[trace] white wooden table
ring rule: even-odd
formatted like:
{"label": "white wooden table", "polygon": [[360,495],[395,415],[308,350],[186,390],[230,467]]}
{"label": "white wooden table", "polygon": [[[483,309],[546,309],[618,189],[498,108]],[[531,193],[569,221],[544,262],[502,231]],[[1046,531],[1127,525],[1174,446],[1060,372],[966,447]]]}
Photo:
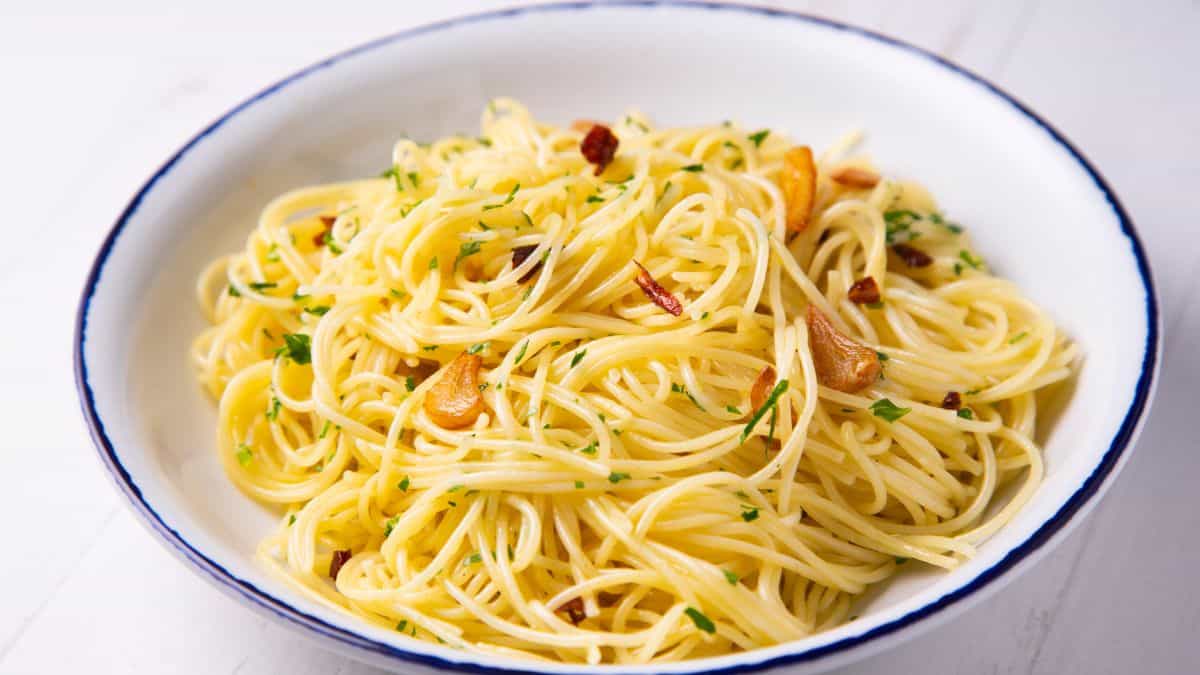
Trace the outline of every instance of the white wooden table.
{"label": "white wooden table", "polygon": [[[98,243],[127,198],[159,163],[196,130],[244,97],[301,65],[385,32],[506,3],[490,1],[362,4],[292,1],[265,6],[210,0],[195,10],[175,10],[160,2],[51,3],[59,16],[0,16],[0,184],[6,208],[0,252],[0,429],[0,673],[275,673],[329,675],[377,672],[324,651],[228,600],[178,564],[142,529],[108,484],[82,427],[71,378],[70,339],[77,294]],[[1200,263],[1200,3],[1194,0],[953,2],[845,2],[817,0],[788,6],[883,31],[943,54],[1000,84],[1046,116],[1093,159],[1121,195],[1141,230],[1157,275],[1166,329],[1166,356],[1156,403],[1136,454],[1100,508],[1044,563],[949,625],[843,671],[847,673],[1200,673],[1200,496],[1200,446],[1194,428],[1200,382],[1200,310],[1193,273]]]}

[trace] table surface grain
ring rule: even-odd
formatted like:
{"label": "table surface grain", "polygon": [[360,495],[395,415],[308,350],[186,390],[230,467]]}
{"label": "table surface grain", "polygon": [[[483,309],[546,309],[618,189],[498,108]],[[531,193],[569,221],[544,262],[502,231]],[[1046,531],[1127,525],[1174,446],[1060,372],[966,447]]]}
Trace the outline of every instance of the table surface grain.
{"label": "table surface grain", "polygon": [[[0,334],[1,508],[7,529],[0,555],[0,673],[192,673],[362,675],[379,671],[327,652],[223,597],[169,556],[134,519],[99,468],[79,415],[71,375],[71,336],[76,297],[98,244],[124,203],[151,171],[196,130],[251,93],[308,62],[386,32],[508,3],[479,1],[340,3],[296,1],[260,4],[214,0],[188,8],[155,2],[44,2],[0,9],[0,78],[6,98],[0,109],[0,184],[9,207],[0,254],[0,306],[10,322]],[[1200,510],[1189,501],[1200,481],[1200,446],[1187,420],[1200,387],[1200,362],[1191,351],[1200,335],[1194,271],[1200,262],[1195,212],[1200,183],[1200,1],[1028,0],[974,2],[813,0],[780,5],[882,31],[932,50],[993,80],[1051,120],[1095,162],[1121,196],[1141,231],[1156,274],[1165,325],[1165,358],[1157,399],[1136,452],[1102,504],[1044,561],[991,598],[933,632],[837,672],[871,675],[962,673],[1200,673],[1200,581]]]}

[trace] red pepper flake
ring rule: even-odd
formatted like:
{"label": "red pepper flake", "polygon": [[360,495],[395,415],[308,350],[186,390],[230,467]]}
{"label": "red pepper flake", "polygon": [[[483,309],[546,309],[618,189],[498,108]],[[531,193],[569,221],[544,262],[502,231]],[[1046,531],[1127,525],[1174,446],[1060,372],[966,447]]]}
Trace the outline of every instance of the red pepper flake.
{"label": "red pepper flake", "polygon": [[336,220],[336,216],[325,216],[323,215],[318,217],[324,226],[324,228],[314,235],[312,240],[315,246],[320,247],[325,245],[325,239],[332,231],[333,226]]}
{"label": "red pepper flake", "polygon": [[950,391],[945,396],[941,404],[942,409],[955,410],[960,410],[962,403],[960,394],[954,391]]}
{"label": "red pepper flake", "polygon": [[613,160],[619,143],[618,139],[608,127],[600,124],[594,124],[582,140],[580,148],[582,154],[588,162],[596,165],[595,175],[600,175],[603,171]]}
{"label": "red pepper flake", "polygon": [[853,302],[857,304],[868,304],[880,302],[881,298],[879,287],[874,279],[870,276],[866,276],[852,284],[848,291],[848,298]]}
{"label": "red pepper flake", "polygon": [[[523,264],[536,249],[537,245],[516,246],[512,251],[512,266],[515,268]],[[532,279],[541,269],[542,265],[540,261],[527,272],[519,279],[519,283],[525,283]]]}
{"label": "red pepper flake", "polygon": [[675,316],[681,316],[683,307],[679,300],[657,282],[639,262],[634,261],[640,271],[634,280],[647,297],[661,308]]}
{"label": "red pepper flake", "polygon": [[582,598],[576,597],[559,607],[559,611],[565,611],[568,615],[568,617],[572,624],[576,626],[586,618],[586,615]]}
{"label": "red pepper flake", "polygon": [[906,244],[894,244],[892,249],[908,266],[918,268],[927,266],[933,263],[933,258],[924,252]]}
{"label": "red pepper flake", "polygon": [[776,383],[776,372],[771,366],[767,366],[760,373],[753,384],[750,392],[751,408],[750,413],[752,414],[757,411],[763,406]]}
{"label": "red pepper flake", "polygon": [[337,550],[333,552],[329,570],[329,577],[336,580],[338,574],[344,565],[350,560],[352,553],[348,548],[341,550]]}

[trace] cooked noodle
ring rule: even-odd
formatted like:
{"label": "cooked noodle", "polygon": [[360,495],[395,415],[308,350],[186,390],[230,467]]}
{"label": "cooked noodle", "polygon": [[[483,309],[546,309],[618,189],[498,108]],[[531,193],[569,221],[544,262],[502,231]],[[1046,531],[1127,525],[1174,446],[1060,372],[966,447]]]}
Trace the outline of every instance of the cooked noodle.
{"label": "cooked noodle", "polygon": [[[598,177],[580,151],[581,131],[538,123],[514,100],[497,100],[483,113],[483,137],[398,142],[386,177],[297,189],[267,204],[244,250],[212,262],[198,281],[199,299],[212,325],[194,343],[192,357],[201,383],[220,401],[217,439],[222,466],[242,491],[284,513],[258,558],[305,593],[380,626],[477,652],[586,663],[644,663],[722,654],[797,639],[847,621],[853,599],[909,559],[952,569],[1020,509],[1040,482],[1044,466],[1034,436],[1037,391],[1072,374],[1078,350],[1012,283],[990,275],[958,226],[943,219],[919,185],[886,177],[873,187],[845,187],[829,178],[836,168],[871,166],[840,147],[818,158],[816,203],[807,229],[789,233],[779,177],[790,140],[733,126],[656,129],[635,113],[611,127],[620,141],[614,162]],[[881,354],[882,377],[854,394],[819,385],[805,314],[811,303],[845,335]],[[467,429],[443,429],[423,406],[448,365],[465,351],[481,356],[484,411]],[[773,367],[782,397],[751,426],[751,386],[766,367]],[[683,305],[678,318],[652,302],[636,283],[637,262]],[[880,303],[857,304],[846,297],[851,284],[867,275],[879,282]],[[888,245],[910,241],[933,261],[911,268]],[[962,411],[941,407],[948,392],[959,392]]]}

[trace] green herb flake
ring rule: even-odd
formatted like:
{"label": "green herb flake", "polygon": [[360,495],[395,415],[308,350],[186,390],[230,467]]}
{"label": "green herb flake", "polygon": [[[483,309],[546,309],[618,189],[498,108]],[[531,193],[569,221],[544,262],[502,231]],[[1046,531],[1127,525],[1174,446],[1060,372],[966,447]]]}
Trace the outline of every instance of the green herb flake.
{"label": "green herb flake", "polygon": [[277,283],[273,282],[250,282],[248,285],[249,288],[255,291],[261,291],[269,289],[273,289],[277,287]]}
{"label": "green herb flake", "polygon": [[464,565],[469,565],[478,564],[482,562],[482,556],[480,552],[475,552],[464,561]]}
{"label": "green herb flake", "polygon": [[589,195],[586,200],[587,203],[601,203],[605,201],[604,198],[597,195]]}
{"label": "green herb flake", "polygon": [[957,416],[963,419],[970,420],[974,419],[973,411],[969,408],[960,408],[957,412]]}
{"label": "green herb flake", "polygon": [[457,269],[458,264],[465,258],[480,252],[483,241],[474,240],[474,241],[465,242],[460,245],[459,251],[452,268]]}
{"label": "green herb flake", "polygon": [[428,270],[435,270],[439,268],[438,258],[436,257],[431,258],[428,264]]}
{"label": "green herb flake", "polygon": [[422,347],[423,352],[424,351],[434,351],[438,349],[440,347],[437,345],[426,345]]}
{"label": "green herb flake", "polygon": [[574,485],[576,489],[583,489],[585,486],[584,482],[580,480],[574,480]]}
{"label": "green herb flake", "polygon": [[704,170],[704,165],[701,163],[683,166],[679,169],[682,171],[696,173]]}
{"label": "green herb flake", "polygon": [[866,303],[866,307],[876,310],[884,308],[884,303],[881,301],[876,302]]}
{"label": "green herb flake", "polygon": [[739,579],[738,575],[728,570],[722,570],[726,580],[731,585],[735,585],[738,583]]}
{"label": "green herb flake", "polygon": [[234,297],[241,297],[242,294],[238,290],[231,282],[227,288],[227,292],[229,296]]}
{"label": "green herb flake", "polygon": [[467,354],[477,354],[483,351],[489,346],[490,342],[483,342],[481,343],[476,343],[470,346],[467,350]]}
{"label": "green herb flake", "polygon": [[608,477],[609,482],[613,484],[617,484],[623,480],[627,480],[631,479],[630,473],[618,472],[612,472]]}
{"label": "green herb flake", "polygon": [[392,532],[396,523],[398,522],[399,516],[394,516],[387,521],[385,525],[385,537],[389,537]]}
{"label": "green herb flake", "polygon": [[323,243],[328,247],[330,251],[336,255],[342,254],[343,250],[332,237],[331,232],[325,232],[322,239]]}
{"label": "green herb flake", "polygon": [[324,439],[326,436],[331,426],[331,421],[327,420],[324,423],[322,428],[318,436],[319,439]]}
{"label": "green herb flake", "polygon": [[397,487],[403,492],[407,492],[411,484],[410,477],[406,475],[398,484]]}
{"label": "green herb flake", "polygon": [[579,351],[575,353],[570,362],[570,367],[572,368],[578,365],[582,361],[586,354],[587,350],[585,349]]}
{"label": "green herb flake", "polygon": [[459,491],[466,486],[462,484],[456,484],[447,490],[448,493],[453,493]]}
{"label": "green herb flake", "polygon": [[740,442],[744,442],[761,419],[766,415],[767,411],[775,407],[779,399],[788,388],[789,382],[786,378],[778,382],[761,407],[754,413],[742,432]]}
{"label": "green herb flake", "polygon": [[402,620],[396,625],[395,630],[402,633],[407,630],[408,622],[407,620]]}
{"label": "green herb flake", "polygon": [[1007,341],[1009,345],[1014,344],[1018,342],[1027,337],[1027,331],[1022,331]]}
{"label": "green herb flake", "polygon": [[266,418],[272,421],[276,420],[281,409],[281,402],[276,398],[272,397],[270,405],[266,413]]}
{"label": "green herb flake", "polygon": [[766,129],[757,132],[748,136],[749,140],[750,140],[754,143],[756,147],[760,147],[762,143],[767,137],[770,133],[770,131]]}
{"label": "green herb flake", "polygon": [[887,398],[883,398],[874,402],[870,407],[873,414],[889,422],[894,422],[911,412],[911,408],[906,408],[897,406]]}
{"label": "green herb flake", "polygon": [[325,305],[317,305],[319,306],[305,307],[303,311],[317,316],[324,316],[331,308]]}
{"label": "green herb flake", "polygon": [[284,354],[293,361],[299,365],[311,364],[310,336],[303,334],[288,334],[284,333],[283,338],[285,343],[284,350]]}
{"label": "green herb flake", "polygon": [[968,251],[964,249],[959,252],[958,256],[964,263],[972,268],[977,270],[981,269],[983,265],[983,260],[973,255]]}
{"label": "green herb flake", "polygon": [[737,407],[730,405],[726,405],[725,410],[731,414],[740,415],[740,411]]}
{"label": "green herb flake", "polygon": [[288,524],[290,526],[295,524],[296,518],[295,514],[290,514]]}
{"label": "green herb flake", "polygon": [[759,516],[759,510],[756,508],[747,508],[743,507],[743,510],[741,514],[742,519],[746,522],[751,522],[757,520]]}
{"label": "green herb flake", "polygon": [[240,465],[244,467],[249,465],[253,458],[252,450],[244,443],[238,445],[238,450],[236,457]]}
{"label": "green herb flake", "polygon": [[691,619],[698,629],[707,633],[711,634],[715,633],[716,629],[712,621],[706,616],[698,610],[692,607],[687,607],[685,612]]}
{"label": "green herb flake", "polygon": [[581,448],[580,451],[582,454],[592,455],[596,454],[597,448],[596,441],[590,441],[589,444]]}
{"label": "green herb flake", "polygon": [[910,558],[902,557],[895,557],[894,561],[896,565],[902,565],[908,562]]}
{"label": "green herb flake", "polygon": [[885,362],[889,360],[888,355],[882,352],[876,351],[877,357],[880,362]]}
{"label": "green herb flake", "polygon": [[408,392],[411,392],[415,390],[416,386],[415,380],[413,376],[405,376],[405,387]]}

